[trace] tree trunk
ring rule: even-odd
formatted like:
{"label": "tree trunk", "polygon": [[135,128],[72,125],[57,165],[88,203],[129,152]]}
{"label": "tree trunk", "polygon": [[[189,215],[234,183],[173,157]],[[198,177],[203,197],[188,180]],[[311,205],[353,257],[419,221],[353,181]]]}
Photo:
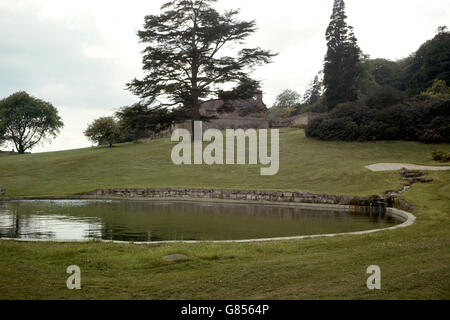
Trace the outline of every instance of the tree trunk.
{"label": "tree trunk", "polygon": [[193,96],[192,107],[192,113],[191,118],[192,116],[191,123],[191,128],[192,141],[195,141],[194,133],[195,131],[195,121],[199,121],[201,120],[200,107],[200,102],[198,97],[197,94],[194,94]]}

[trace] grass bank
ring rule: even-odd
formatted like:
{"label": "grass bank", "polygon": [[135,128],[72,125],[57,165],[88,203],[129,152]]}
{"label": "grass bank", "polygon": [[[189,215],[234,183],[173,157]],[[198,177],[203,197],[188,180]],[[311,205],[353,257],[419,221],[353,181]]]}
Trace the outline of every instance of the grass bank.
{"label": "grass bank", "polygon": [[7,196],[36,196],[72,194],[94,190],[100,188],[179,187],[202,188],[286,190],[349,195],[366,195],[379,194],[382,190],[399,187],[398,173],[373,173],[363,167],[378,162],[408,162],[422,164],[436,164],[431,158],[431,150],[438,149],[450,152],[450,145],[427,145],[411,142],[348,143],[342,142],[325,142],[305,138],[303,130],[282,130],[280,138],[280,172],[275,176],[261,176],[259,166],[234,165],[208,166],[176,166],[172,164],[171,157],[172,144],[169,139],[119,145],[111,149],[104,147],[18,156],[8,156],[0,157],[0,182],[7,190]]}
{"label": "grass bank", "polygon": [[[0,298],[7,299],[275,299],[450,299],[450,220],[450,172],[435,172],[429,174],[435,181],[429,184],[417,184],[403,196],[416,206],[415,214],[418,219],[415,225],[409,228],[358,236],[342,236],[334,238],[247,244],[211,244],[147,246],[117,245],[98,243],[71,244],[0,242]],[[436,146],[405,142],[365,143],[322,142],[305,138],[301,130],[284,130],[281,135],[281,154],[280,173],[274,177],[260,177],[258,168],[246,166],[208,166],[176,167],[170,161],[171,143],[167,140],[121,145],[113,149],[99,148],[0,158],[0,183],[6,187],[9,196],[30,195],[58,195],[89,191],[99,188],[126,187],[181,187],[289,190],[355,195],[379,194],[386,189],[397,188],[401,182],[398,173],[374,173],[364,169],[365,165],[380,162],[401,162],[436,165],[431,159],[431,151],[435,149],[450,151],[450,145]],[[369,291],[366,287],[366,268],[374,264],[380,266],[382,271],[382,291]],[[82,290],[70,291],[66,289],[66,267],[73,264],[80,266],[82,273]],[[188,260],[171,263],[164,261],[164,255],[178,253],[188,255]]]}

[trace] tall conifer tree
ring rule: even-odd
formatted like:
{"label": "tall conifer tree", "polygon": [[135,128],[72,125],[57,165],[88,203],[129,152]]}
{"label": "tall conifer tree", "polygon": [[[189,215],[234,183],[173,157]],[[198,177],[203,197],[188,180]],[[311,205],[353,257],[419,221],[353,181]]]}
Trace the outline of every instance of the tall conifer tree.
{"label": "tall conifer tree", "polygon": [[348,101],[353,101],[357,99],[357,84],[360,71],[360,57],[361,51],[357,44],[357,40],[353,32],[353,28],[346,23],[345,4],[343,0],[335,0],[330,24],[326,32],[326,36],[328,49],[325,59],[324,72],[324,83],[326,100],[329,110],[333,109],[337,104]]}

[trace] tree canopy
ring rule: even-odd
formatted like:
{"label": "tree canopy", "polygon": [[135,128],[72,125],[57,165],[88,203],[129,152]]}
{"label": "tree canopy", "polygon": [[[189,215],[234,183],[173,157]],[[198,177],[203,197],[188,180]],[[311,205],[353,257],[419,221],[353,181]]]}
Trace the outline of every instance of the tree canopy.
{"label": "tree canopy", "polygon": [[[433,86],[434,80],[440,80],[445,82],[447,86],[450,85],[450,34],[445,27],[439,27],[437,35],[432,39],[427,41],[415,52],[406,58],[395,61],[384,59],[367,59],[362,62],[364,72],[372,76],[374,81],[373,85],[378,86],[389,86],[408,93],[409,96],[417,95]],[[366,95],[370,95],[372,92],[362,92]],[[366,90],[372,88],[365,88]]]}
{"label": "tree canopy", "polygon": [[109,147],[112,147],[114,143],[120,142],[121,135],[119,125],[117,121],[112,117],[102,117],[97,119],[91,124],[89,125],[87,129],[84,133],[87,138],[91,141],[100,145],[109,145]]}
{"label": "tree canopy", "polygon": [[256,31],[256,21],[238,21],[239,10],[229,10],[221,14],[211,6],[217,0],[173,0],[162,6],[160,15],[150,15],[146,16],[143,30],[137,32],[141,42],[147,46],[143,52],[143,68],[145,76],[142,80],[134,79],[127,85],[128,89],[142,99],[141,103],[158,109],[176,106],[180,115],[187,119],[196,120],[204,120],[199,111],[201,99],[214,95],[218,95],[224,84],[248,82],[250,72],[257,66],[269,63],[275,54],[260,48],[243,48],[234,55],[229,55],[225,48],[236,48],[244,43],[245,39]]}
{"label": "tree canopy", "polygon": [[138,103],[128,107],[124,107],[116,113],[123,136],[122,138],[126,141],[133,141],[144,138],[150,137],[153,133],[157,133],[165,130],[169,128],[176,117],[176,111],[171,112],[164,108],[160,108],[152,109],[142,104]]}
{"label": "tree canopy", "polygon": [[[56,108],[50,103],[33,97],[24,91],[15,93],[8,97],[0,101],[0,143],[3,137],[3,141],[11,141],[14,145],[18,153],[22,154],[31,149],[40,143],[47,139],[55,138],[63,126],[63,122],[59,116]],[[3,135],[1,133],[3,130]]]}
{"label": "tree canopy", "polygon": [[446,81],[447,85],[450,85],[450,32],[448,32],[446,28],[440,27],[436,36],[431,40],[424,43],[410,59],[410,63],[407,72],[408,91],[411,95],[418,94],[432,86],[435,79]]}
{"label": "tree canopy", "polygon": [[300,103],[301,99],[301,95],[294,90],[290,89],[286,89],[279,94],[276,98],[274,105],[270,108],[268,113],[269,117],[273,119],[282,117],[287,118],[294,112],[296,108]]}
{"label": "tree canopy", "polygon": [[324,75],[322,74],[324,73],[320,72],[315,77],[313,81],[311,81],[306,90],[303,99],[303,104],[307,105],[311,105],[315,103],[319,100],[322,95],[323,89],[323,79],[320,78]]}
{"label": "tree canopy", "polygon": [[275,102],[274,107],[283,108],[281,109],[292,107],[300,103],[301,99],[301,95],[294,90],[288,89],[286,89],[276,97],[276,101]]}

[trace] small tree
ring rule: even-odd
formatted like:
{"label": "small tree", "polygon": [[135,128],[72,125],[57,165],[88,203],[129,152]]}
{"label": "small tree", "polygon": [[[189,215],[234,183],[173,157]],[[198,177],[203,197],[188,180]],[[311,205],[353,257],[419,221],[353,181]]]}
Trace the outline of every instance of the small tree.
{"label": "small tree", "polygon": [[[290,89],[286,89],[277,96],[274,104],[269,110],[269,117],[273,119],[279,118],[281,117],[286,118],[290,117],[300,103],[301,99],[301,95],[295,91]],[[288,109],[290,110],[285,110]]]}
{"label": "small tree", "polygon": [[56,108],[48,102],[35,98],[24,92],[18,92],[0,101],[0,143],[3,135],[3,141],[12,141],[18,153],[22,154],[31,149],[46,139],[55,138],[63,126],[63,124]]}
{"label": "small tree", "polygon": [[323,80],[320,79],[320,76],[322,76],[322,72],[320,72],[309,85],[304,95],[303,102],[303,104],[307,105],[311,105],[317,102],[322,95],[323,91]]}
{"label": "small tree", "polygon": [[295,107],[287,107],[289,108],[284,108],[281,114],[282,118],[287,118],[291,117],[295,110]]}
{"label": "small tree", "polygon": [[117,121],[112,117],[103,117],[96,120],[91,124],[89,125],[87,129],[84,133],[87,138],[91,141],[100,145],[104,145],[108,144],[112,148],[113,144],[119,142],[121,137],[119,125]]}
{"label": "small tree", "polygon": [[275,107],[283,109],[291,107],[293,107],[298,104],[299,104],[301,99],[301,95],[295,91],[290,89],[286,89],[280,94],[276,97],[276,100],[274,106]]}

